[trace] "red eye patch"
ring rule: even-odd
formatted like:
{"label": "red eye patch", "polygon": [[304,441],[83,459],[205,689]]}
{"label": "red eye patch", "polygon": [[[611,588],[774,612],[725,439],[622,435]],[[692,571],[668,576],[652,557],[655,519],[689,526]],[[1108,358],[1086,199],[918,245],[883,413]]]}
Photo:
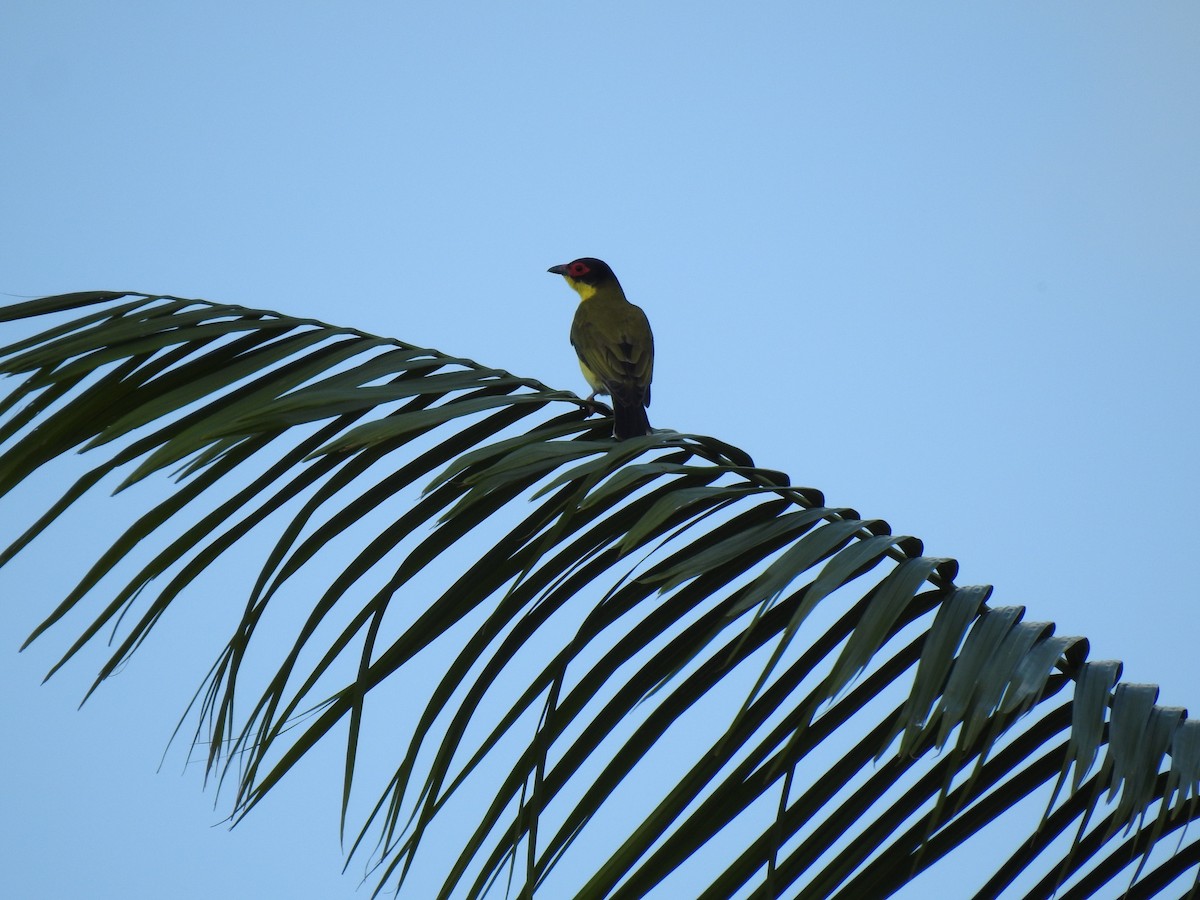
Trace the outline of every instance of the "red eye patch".
{"label": "red eye patch", "polygon": [[568,274],[572,277],[579,278],[589,273],[590,269],[584,264],[580,262],[573,262],[568,268]]}

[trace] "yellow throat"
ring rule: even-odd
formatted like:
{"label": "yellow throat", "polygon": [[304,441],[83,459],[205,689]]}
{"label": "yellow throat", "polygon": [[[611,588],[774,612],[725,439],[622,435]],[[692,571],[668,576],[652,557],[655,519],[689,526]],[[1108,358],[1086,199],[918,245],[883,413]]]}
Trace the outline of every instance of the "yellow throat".
{"label": "yellow throat", "polygon": [[570,286],[579,294],[581,301],[588,300],[596,294],[597,290],[596,286],[588,284],[582,281],[566,276],[565,279]]}

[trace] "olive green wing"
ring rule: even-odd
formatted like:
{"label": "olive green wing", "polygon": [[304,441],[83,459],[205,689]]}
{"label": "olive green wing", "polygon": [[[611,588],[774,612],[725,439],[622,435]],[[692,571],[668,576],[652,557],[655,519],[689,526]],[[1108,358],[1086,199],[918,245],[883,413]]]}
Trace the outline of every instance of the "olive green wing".
{"label": "olive green wing", "polygon": [[571,341],[583,365],[601,381],[610,394],[614,392],[648,406],[653,369],[653,337],[647,317],[640,308],[626,301],[614,302],[592,300],[580,303],[571,330]]}

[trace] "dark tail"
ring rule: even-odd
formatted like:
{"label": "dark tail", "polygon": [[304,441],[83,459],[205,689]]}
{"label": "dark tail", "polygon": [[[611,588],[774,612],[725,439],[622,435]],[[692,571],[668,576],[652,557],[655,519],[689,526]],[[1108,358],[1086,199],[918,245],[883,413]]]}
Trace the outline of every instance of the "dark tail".
{"label": "dark tail", "polygon": [[639,397],[632,402],[624,402],[613,396],[614,422],[614,439],[621,440],[645,435],[650,433],[650,427],[646,410]]}

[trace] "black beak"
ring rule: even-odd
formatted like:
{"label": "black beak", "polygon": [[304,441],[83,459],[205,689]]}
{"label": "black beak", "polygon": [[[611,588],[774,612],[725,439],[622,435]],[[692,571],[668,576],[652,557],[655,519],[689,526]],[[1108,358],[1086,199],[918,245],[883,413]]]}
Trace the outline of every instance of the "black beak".
{"label": "black beak", "polygon": [[563,264],[550,267],[547,271],[552,274],[565,275],[567,274],[567,264]]}

